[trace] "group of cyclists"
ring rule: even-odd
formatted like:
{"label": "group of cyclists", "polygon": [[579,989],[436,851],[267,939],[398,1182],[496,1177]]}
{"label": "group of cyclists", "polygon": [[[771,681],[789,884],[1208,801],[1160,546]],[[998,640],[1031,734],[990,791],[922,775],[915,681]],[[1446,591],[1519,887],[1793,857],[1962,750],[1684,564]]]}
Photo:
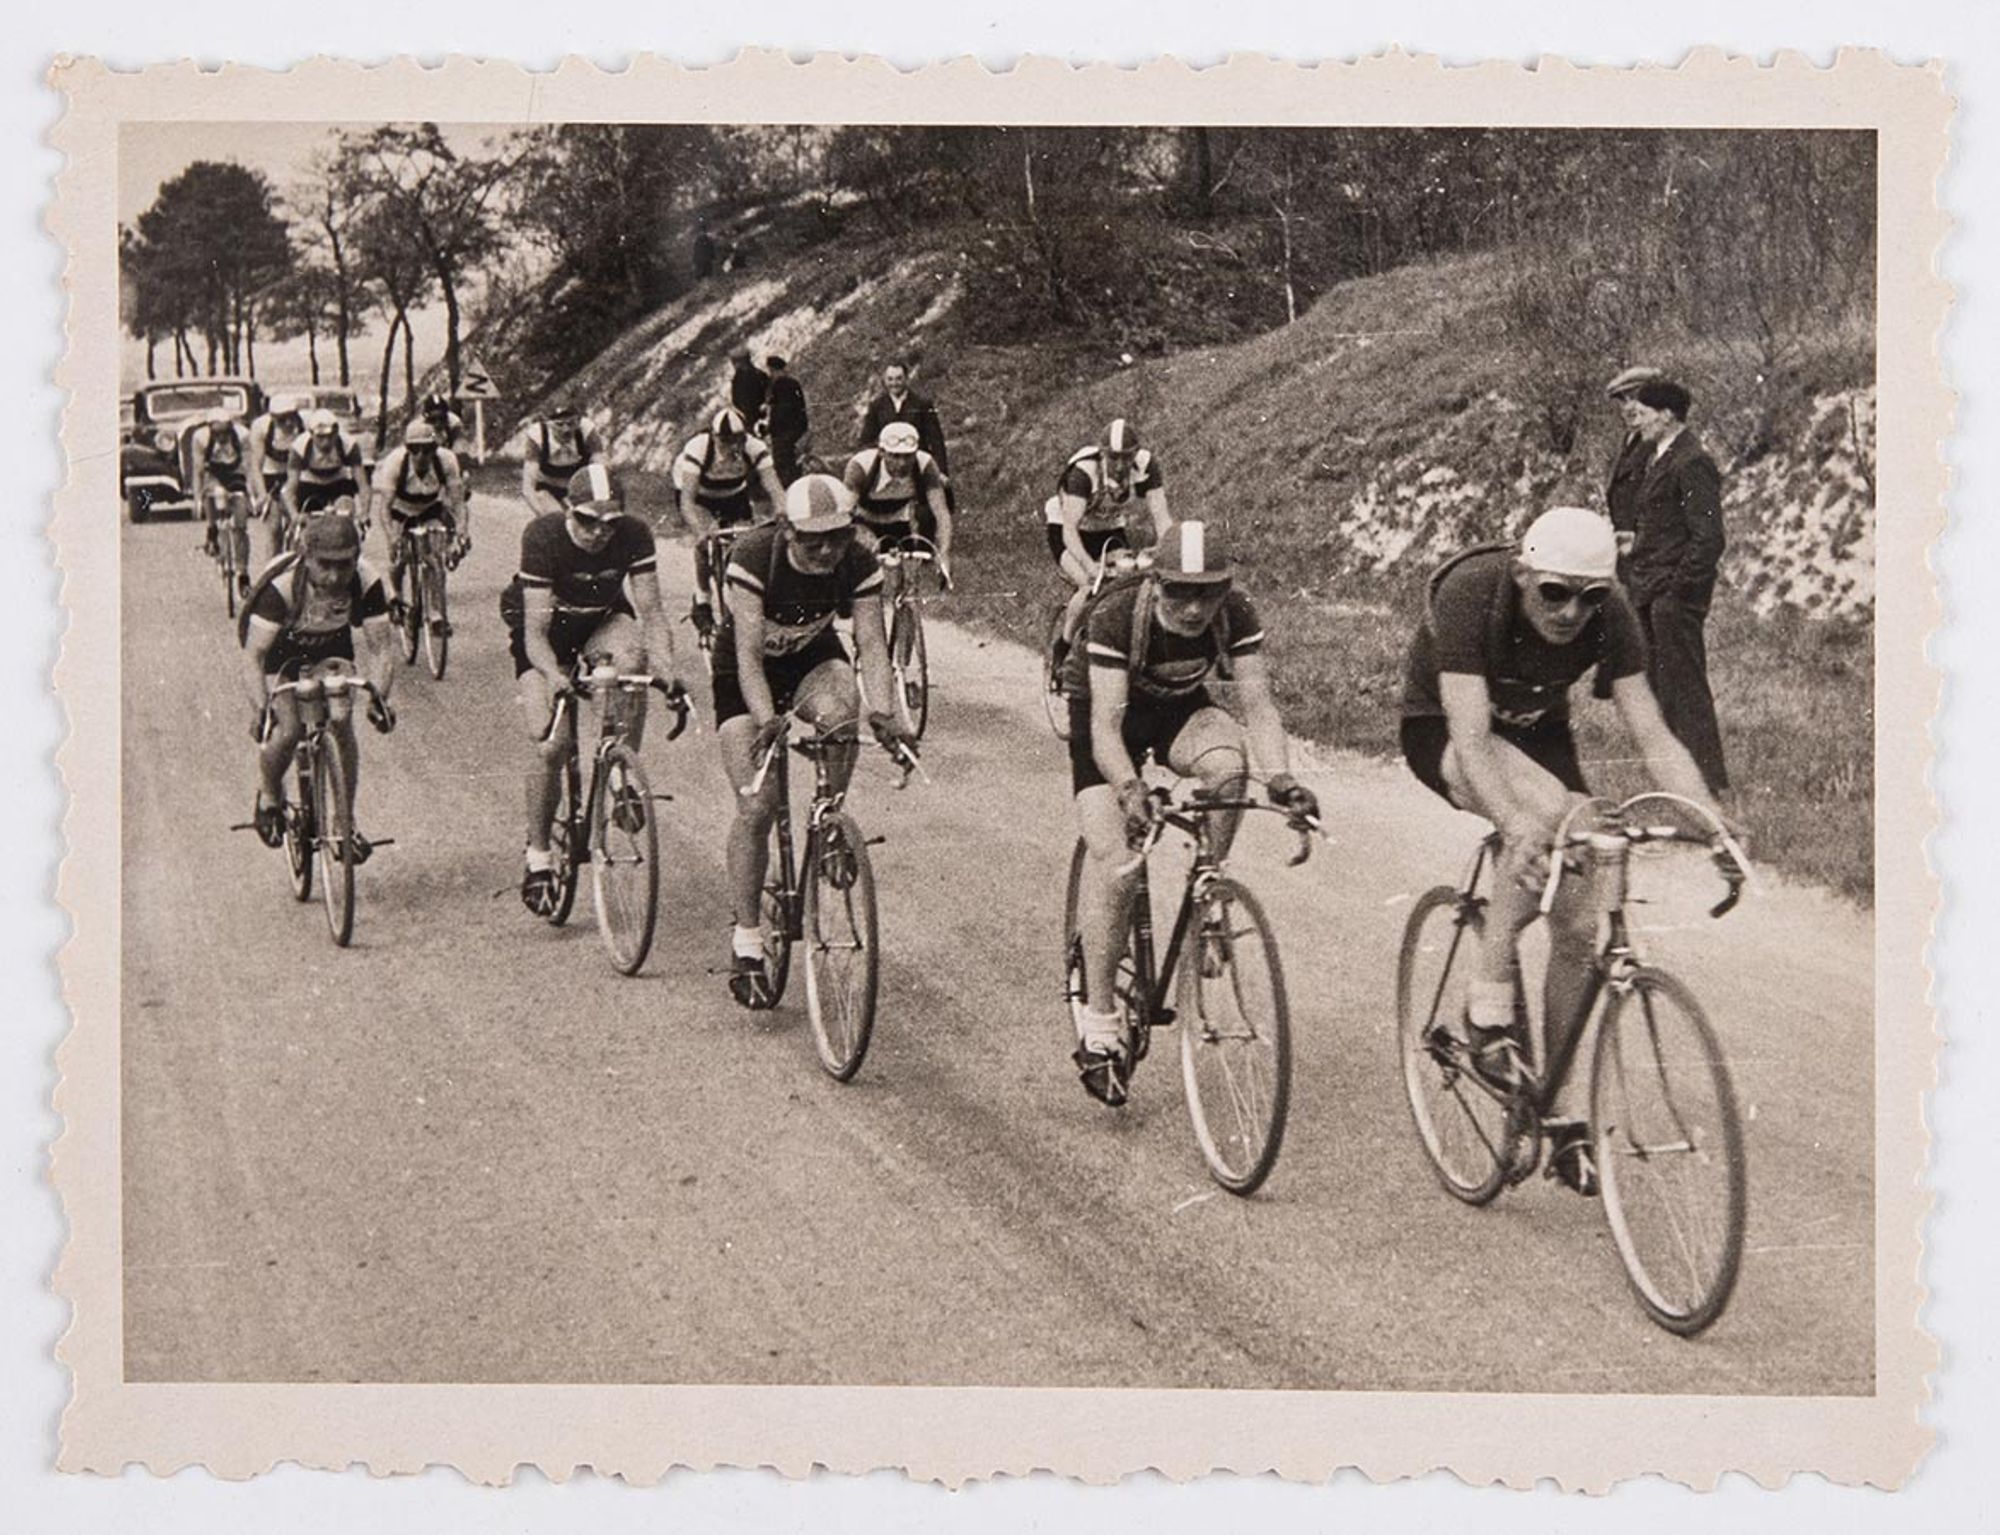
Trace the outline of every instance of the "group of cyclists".
{"label": "group of cyclists", "polygon": [[[1231,799],[1255,782],[1298,825],[1318,824],[1319,797],[1292,772],[1289,741],[1272,694],[1262,620],[1230,561],[1226,517],[1174,516],[1159,459],[1121,418],[1066,460],[1042,509],[1049,556],[1072,588],[1059,641],[1075,820],[1086,850],[1077,913],[1090,998],[1112,998],[1135,882],[1133,854],[1160,811],[1142,776],[1149,761]],[[892,421],[837,474],[817,465],[785,485],[769,449],[735,408],[722,408],[687,440],[671,467],[680,518],[697,551],[690,619],[712,651],[713,707],[722,763],[736,800],[725,851],[732,904],[728,990],[746,1008],[772,1006],[760,915],[775,784],[757,769],[793,714],[834,743],[836,787],[852,772],[863,727],[891,751],[914,744],[894,711],[880,553],[921,538],[949,589],[954,518],[945,475],[909,423]],[[1487,817],[1500,835],[1499,872],[1464,1021],[1484,1075],[1511,1081],[1526,1046],[1516,947],[1544,880],[1551,834],[1586,787],[1572,733],[1567,694],[1589,672],[1608,679],[1619,716],[1658,785],[1715,811],[1699,770],[1662,721],[1645,677],[1643,636],[1616,574],[1618,545],[1609,520],[1589,510],[1558,506],[1535,517],[1518,543],[1472,548],[1434,576],[1412,630],[1401,709],[1401,750],[1414,776],[1454,806]],[[449,404],[433,400],[366,476],[358,449],[322,411],[304,415],[282,396],[248,428],[213,420],[195,438],[195,462],[240,536],[253,485],[271,539],[244,621],[246,683],[259,713],[258,831],[276,845],[283,769],[299,725],[273,684],[321,661],[359,659],[374,690],[373,723],[389,729],[402,530],[428,517],[445,520],[460,554],[470,543],[465,474],[452,451]],[[549,835],[569,742],[551,724],[579,657],[684,685],[650,520],[629,507],[598,430],[566,399],[527,426],[519,491],[530,512],[502,607],[531,756],[525,775],[524,905],[545,916],[557,897]],[[1086,1004],[1076,1009],[1075,1063],[1085,1091],[1107,1105],[1123,1103],[1132,1066],[1118,1012]],[[1589,965],[1592,917],[1570,885],[1553,912],[1546,1017],[1567,1019]],[[386,510],[387,579],[361,553],[376,508]],[[1107,582],[1107,562],[1120,547],[1148,546],[1147,564]],[[619,726],[635,745],[645,726],[642,694]]]}

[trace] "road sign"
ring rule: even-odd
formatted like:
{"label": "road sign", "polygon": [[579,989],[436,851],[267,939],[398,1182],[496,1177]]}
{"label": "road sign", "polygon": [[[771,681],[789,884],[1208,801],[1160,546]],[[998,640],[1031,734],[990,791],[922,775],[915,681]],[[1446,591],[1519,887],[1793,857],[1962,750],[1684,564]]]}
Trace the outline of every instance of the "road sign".
{"label": "road sign", "polygon": [[499,392],[491,374],[482,363],[468,355],[463,361],[457,394],[460,399],[483,400],[498,399]]}

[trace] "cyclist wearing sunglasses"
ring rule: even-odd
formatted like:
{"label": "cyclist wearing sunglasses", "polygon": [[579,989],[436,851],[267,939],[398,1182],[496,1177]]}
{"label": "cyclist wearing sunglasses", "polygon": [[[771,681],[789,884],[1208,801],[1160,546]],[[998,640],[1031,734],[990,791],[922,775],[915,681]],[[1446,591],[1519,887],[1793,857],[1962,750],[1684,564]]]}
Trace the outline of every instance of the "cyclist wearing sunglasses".
{"label": "cyclist wearing sunglasses", "polygon": [[[556,693],[567,685],[569,670],[580,655],[603,655],[622,672],[643,672],[649,664],[678,690],[682,682],[659,592],[655,538],[645,519],[626,515],[622,488],[607,466],[595,462],[575,471],[564,489],[565,511],[533,517],[522,532],[519,572],[501,597],[523,716],[537,752],[526,776],[527,838],[522,900],[538,916],[553,910],[557,891],[549,838],[575,714],[567,714],[564,732],[547,739]],[[606,707],[634,710],[620,725],[635,749],[644,735],[644,694],[633,702],[615,694]]]}
{"label": "cyclist wearing sunglasses", "polygon": [[[1069,660],[1071,785],[1086,851],[1077,918],[1091,998],[1112,998],[1137,870],[1129,850],[1151,827],[1152,804],[1140,772],[1148,757],[1226,797],[1239,797],[1250,769],[1269,776],[1265,785],[1272,801],[1300,818],[1318,815],[1317,799],[1288,772],[1288,740],[1270,691],[1261,624],[1252,603],[1234,584],[1226,552],[1214,526],[1192,520],[1169,525],[1146,578],[1108,589],[1091,609],[1084,634]],[[1132,1062],[1125,1060],[1119,1011],[1079,1008],[1076,1062],[1086,1091],[1108,1105],[1122,1104]],[[1209,684],[1232,680],[1242,723],[1218,704]],[[1216,817],[1219,848],[1226,851],[1234,830],[1234,818]]]}
{"label": "cyclist wearing sunglasses", "polygon": [[[1556,507],[1533,520],[1517,547],[1491,544],[1461,553],[1431,577],[1427,609],[1407,657],[1400,744],[1418,779],[1457,808],[1487,817],[1503,840],[1468,1012],[1473,1040],[1497,1081],[1510,1077],[1521,1038],[1517,1012],[1516,940],[1536,913],[1550,839],[1574,797],[1589,794],[1571,729],[1568,690],[1594,668],[1610,678],[1614,706],[1657,786],[1714,808],[1697,766],[1668,729],[1645,677],[1646,655],[1638,617],[1615,577],[1617,539],[1609,520],[1584,508]],[[1574,1018],[1591,962],[1594,927],[1585,881],[1564,881],[1552,912],[1545,1018]]]}

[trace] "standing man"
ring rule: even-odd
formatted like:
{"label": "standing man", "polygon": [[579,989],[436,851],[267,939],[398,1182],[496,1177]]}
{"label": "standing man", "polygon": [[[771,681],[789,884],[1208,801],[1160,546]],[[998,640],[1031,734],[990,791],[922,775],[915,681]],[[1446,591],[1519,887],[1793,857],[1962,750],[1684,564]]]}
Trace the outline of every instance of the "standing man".
{"label": "standing man", "polygon": [[1637,525],[1637,491],[1653,456],[1652,448],[1637,430],[1633,408],[1637,391],[1647,382],[1663,377],[1659,369],[1647,366],[1633,366],[1617,374],[1605,388],[1625,423],[1625,435],[1611,469],[1606,492],[1607,508],[1616,537],[1619,556],[1618,577],[1622,585],[1630,586],[1629,558]]}
{"label": "standing man", "polygon": [[909,369],[903,363],[891,363],[882,369],[883,389],[869,404],[856,445],[858,451],[876,446],[883,428],[895,422],[907,422],[917,429],[920,449],[930,456],[946,479],[947,504],[956,511],[955,495],[949,482],[949,464],[941,422],[933,402],[927,397],[911,388]]}
{"label": "standing man", "polygon": [[780,482],[787,487],[800,477],[799,449],[810,427],[804,390],[798,380],[788,373],[786,358],[772,354],[766,360],[769,377],[767,397],[768,437]]}
{"label": "standing man", "polygon": [[1693,757],[1712,793],[1727,789],[1728,779],[1707,671],[1703,631],[1724,547],[1717,466],[1685,423],[1692,396],[1685,387],[1663,377],[1642,381],[1625,407],[1628,421],[1651,453],[1634,495],[1635,532],[1629,561],[1631,594],[1647,638],[1649,679],[1667,724]]}
{"label": "standing man", "polygon": [[731,404],[749,428],[754,429],[761,417],[767,401],[770,380],[755,364],[749,351],[745,349],[735,355],[730,392]]}

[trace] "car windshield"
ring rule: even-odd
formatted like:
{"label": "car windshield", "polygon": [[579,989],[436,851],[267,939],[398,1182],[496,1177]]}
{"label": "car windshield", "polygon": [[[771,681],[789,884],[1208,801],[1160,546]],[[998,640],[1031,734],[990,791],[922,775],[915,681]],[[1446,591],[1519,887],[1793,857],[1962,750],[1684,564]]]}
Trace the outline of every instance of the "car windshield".
{"label": "car windshield", "polygon": [[326,409],[338,416],[355,416],[359,414],[358,400],[353,392],[345,390],[317,390],[311,392],[312,408]]}
{"label": "car windshield", "polygon": [[148,391],[145,397],[147,416],[153,420],[208,412],[218,408],[225,408],[240,414],[246,412],[248,402],[245,390],[239,386],[187,385],[169,387]]}

